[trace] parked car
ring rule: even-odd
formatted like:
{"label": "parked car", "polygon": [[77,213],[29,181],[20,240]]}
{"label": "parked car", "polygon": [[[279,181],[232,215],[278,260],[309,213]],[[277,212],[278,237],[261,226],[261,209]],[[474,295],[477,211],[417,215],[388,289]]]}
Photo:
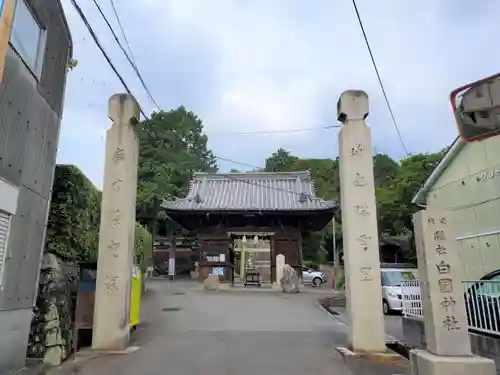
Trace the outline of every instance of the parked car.
{"label": "parked car", "polygon": [[327,282],[326,278],[323,272],[317,271],[314,270],[306,267],[302,267],[302,273],[303,283],[306,284],[311,284],[315,286],[319,286],[323,283]]}
{"label": "parked car", "polygon": [[394,268],[382,268],[381,271],[382,299],[383,313],[386,315],[394,311],[401,312],[402,310],[402,293],[401,286],[404,281],[411,281],[415,280],[415,275],[414,270],[410,269]]}
{"label": "parked car", "polygon": [[489,273],[484,276],[477,282],[468,287],[465,293],[466,309],[470,330],[482,332],[486,331],[491,334],[500,334],[500,269]]}

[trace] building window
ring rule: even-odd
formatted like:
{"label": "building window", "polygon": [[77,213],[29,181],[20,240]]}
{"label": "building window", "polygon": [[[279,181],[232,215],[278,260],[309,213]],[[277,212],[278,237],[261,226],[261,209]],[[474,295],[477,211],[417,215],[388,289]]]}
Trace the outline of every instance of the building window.
{"label": "building window", "polygon": [[19,189],[15,186],[0,178],[0,292],[2,291],[3,285],[3,276],[8,258],[7,253],[7,246],[12,217],[16,214],[19,194]]}
{"label": "building window", "polygon": [[17,0],[15,10],[11,36],[11,43],[13,47],[33,73],[38,77],[41,71],[41,67],[43,62],[43,53],[45,41],[45,30],[35,16],[25,0]]}
{"label": "building window", "polygon": [[6,255],[7,251],[7,247],[8,235],[10,227],[10,223],[11,215],[4,211],[0,210],[0,286],[2,285],[3,273]]}

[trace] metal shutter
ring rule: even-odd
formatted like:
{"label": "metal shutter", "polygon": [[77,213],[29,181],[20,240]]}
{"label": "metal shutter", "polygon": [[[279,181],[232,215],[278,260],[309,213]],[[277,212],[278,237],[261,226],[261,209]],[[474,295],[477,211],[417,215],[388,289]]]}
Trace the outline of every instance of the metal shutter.
{"label": "metal shutter", "polygon": [[[9,228],[10,220],[11,215],[4,211],[0,210],[0,276],[2,275],[3,267],[5,259],[6,253],[7,241]],[[1,285],[1,278],[0,283]]]}

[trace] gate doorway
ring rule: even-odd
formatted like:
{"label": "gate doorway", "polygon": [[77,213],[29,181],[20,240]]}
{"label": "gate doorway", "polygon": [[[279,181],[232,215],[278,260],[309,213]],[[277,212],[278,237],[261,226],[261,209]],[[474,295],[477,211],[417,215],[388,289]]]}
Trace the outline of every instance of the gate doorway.
{"label": "gate doorway", "polygon": [[235,268],[234,283],[244,283],[247,272],[252,271],[256,271],[259,273],[261,283],[271,283],[271,244],[269,238],[263,237],[256,235],[252,237],[244,235],[243,236],[234,240],[234,251],[235,257],[234,266]]}

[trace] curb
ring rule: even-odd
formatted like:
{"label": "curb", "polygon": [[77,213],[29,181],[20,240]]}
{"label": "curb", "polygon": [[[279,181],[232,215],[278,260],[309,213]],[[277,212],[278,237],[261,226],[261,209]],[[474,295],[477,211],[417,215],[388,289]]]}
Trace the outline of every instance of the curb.
{"label": "curb", "polygon": [[343,321],[336,317],[340,315],[337,313],[332,313],[325,308],[319,301],[320,300],[316,300],[316,306],[322,311],[326,314],[332,319],[336,321],[338,323],[344,326],[347,326],[347,324]]}
{"label": "curb", "polygon": [[[410,349],[404,341],[399,340],[392,336],[386,334],[386,340],[385,338],[386,345],[389,349],[393,351],[398,355],[406,358],[407,360],[409,357],[409,353]],[[340,319],[341,315],[333,310],[333,314],[321,304],[319,300],[316,300],[316,306],[333,319],[342,325],[347,326],[347,322]]]}

